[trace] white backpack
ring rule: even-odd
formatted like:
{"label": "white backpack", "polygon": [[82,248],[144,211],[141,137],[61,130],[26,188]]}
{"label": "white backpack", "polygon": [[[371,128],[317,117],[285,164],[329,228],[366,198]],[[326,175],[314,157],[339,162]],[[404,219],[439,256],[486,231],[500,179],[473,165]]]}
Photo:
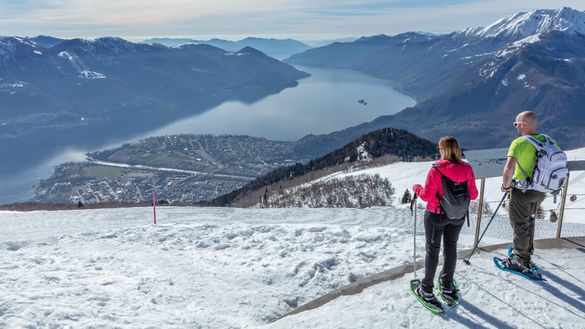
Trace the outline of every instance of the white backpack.
{"label": "white backpack", "polygon": [[532,144],[537,149],[536,158],[536,162],[531,180],[519,163],[517,163],[522,172],[527,179],[523,181],[516,182],[517,186],[524,191],[529,189],[544,192],[558,193],[562,187],[568,175],[569,171],[567,167],[567,156],[560,148],[555,145],[549,136],[543,135],[547,139],[543,143],[531,136],[521,136],[526,140]]}

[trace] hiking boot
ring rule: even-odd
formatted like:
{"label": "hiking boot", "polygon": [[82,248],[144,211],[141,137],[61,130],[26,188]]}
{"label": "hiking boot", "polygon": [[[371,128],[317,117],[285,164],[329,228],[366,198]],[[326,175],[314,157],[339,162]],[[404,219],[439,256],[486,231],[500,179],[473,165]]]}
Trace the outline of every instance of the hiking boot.
{"label": "hiking boot", "polygon": [[[534,272],[538,272],[538,268],[533,262],[529,260],[530,261],[524,262],[523,261],[523,265],[527,265],[528,264],[530,266],[527,266],[530,270]],[[509,257],[518,257],[513,255],[515,255],[512,246],[510,246],[507,252]],[[529,255],[532,255],[534,250],[534,248],[533,247]]]}
{"label": "hiking boot", "polygon": [[502,266],[510,270],[511,270],[523,273],[530,273],[532,272],[534,267],[536,267],[528,260],[523,260],[518,257],[514,254],[511,255],[511,256],[507,258],[502,261]]}
{"label": "hiking boot", "polygon": [[442,309],[442,305],[441,303],[436,297],[434,293],[428,293],[423,290],[421,286],[416,290],[416,294],[422,298],[427,304],[429,304],[438,309]]}
{"label": "hiking boot", "polygon": [[442,280],[438,279],[437,285],[437,289],[439,294],[439,296],[448,306],[452,306],[458,304],[459,302],[459,291],[457,287],[454,283],[447,285],[443,284]]}

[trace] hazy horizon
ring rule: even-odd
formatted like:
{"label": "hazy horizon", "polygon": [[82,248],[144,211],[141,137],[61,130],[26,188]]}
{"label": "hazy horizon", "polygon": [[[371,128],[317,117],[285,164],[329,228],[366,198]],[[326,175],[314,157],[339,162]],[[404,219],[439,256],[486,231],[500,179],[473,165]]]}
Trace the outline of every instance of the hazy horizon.
{"label": "hazy horizon", "polygon": [[259,0],[221,0],[210,2],[205,1],[171,0],[164,3],[153,0],[125,0],[112,3],[105,3],[93,0],[32,0],[18,1],[0,0],[0,29],[3,35],[26,36],[31,37],[45,35],[61,38],[95,38],[114,35],[134,42],[159,37],[205,39],[218,38],[230,40],[238,40],[249,37],[286,39],[290,38],[308,42],[314,42],[383,34],[392,35],[413,31],[419,31],[442,34],[470,27],[486,26],[501,18],[520,12],[525,12],[541,9],[558,9],[565,6],[578,10],[585,10],[585,0],[556,1],[552,7],[550,1],[536,0],[523,0],[511,2],[503,0],[446,0],[441,2],[426,0],[392,0],[388,1],[370,0],[325,0],[317,2],[306,0],[283,0],[276,3]]}

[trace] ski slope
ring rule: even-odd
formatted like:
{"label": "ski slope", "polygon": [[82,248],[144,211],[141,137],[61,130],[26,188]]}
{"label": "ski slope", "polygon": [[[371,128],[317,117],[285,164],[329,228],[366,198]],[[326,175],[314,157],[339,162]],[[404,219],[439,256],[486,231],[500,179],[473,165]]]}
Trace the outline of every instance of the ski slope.
{"label": "ski slope", "polygon": [[[360,278],[410,262],[413,254],[413,221],[406,207],[359,209],[255,209],[162,207],[158,209],[158,225],[152,225],[152,208],[83,210],[46,212],[0,212],[0,295],[0,328],[324,328],[429,327],[431,318],[443,326],[455,327],[472,323],[498,327],[488,320],[512,313],[507,305],[518,298],[533,297],[525,306],[514,303],[514,308],[531,318],[546,316],[545,326],[573,328],[580,318],[576,316],[585,294],[568,284],[582,288],[585,259],[580,251],[539,251],[537,259],[543,268],[564,281],[555,279],[550,288],[531,285],[518,278],[508,278],[490,265],[488,255],[482,254],[473,257],[473,267],[458,266],[465,301],[459,310],[445,318],[432,318],[408,295],[407,284],[409,277],[375,286],[356,296],[341,298],[319,309],[270,323],[293,308]],[[485,238],[486,243],[505,242],[512,234],[503,226]],[[424,257],[424,237],[419,209],[417,256]],[[471,247],[473,228],[464,227],[459,248]],[[532,322],[509,316],[514,319],[500,319],[520,328]],[[585,225],[575,224],[576,234],[585,235]],[[502,291],[488,291],[494,287],[501,287]],[[546,289],[556,289],[554,295]]]}

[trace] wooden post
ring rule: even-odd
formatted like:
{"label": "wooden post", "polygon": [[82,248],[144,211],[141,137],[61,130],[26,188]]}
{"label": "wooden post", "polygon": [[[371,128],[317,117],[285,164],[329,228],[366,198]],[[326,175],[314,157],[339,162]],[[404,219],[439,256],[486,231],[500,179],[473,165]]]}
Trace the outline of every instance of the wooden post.
{"label": "wooden post", "polygon": [[485,178],[482,178],[480,184],[480,192],[477,211],[478,211],[477,216],[476,229],[475,234],[474,247],[478,247],[477,246],[479,242],[479,237],[481,229],[481,220],[483,208],[484,198],[485,182]]}
{"label": "wooden post", "polygon": [[560,212],[558,224],[557,229],[557,239],[561,238],[562,225],[563,221],[565,208],[566,198],[568,191],[570,172],[569,172],[564,183],[561,195],[561,199]]}

